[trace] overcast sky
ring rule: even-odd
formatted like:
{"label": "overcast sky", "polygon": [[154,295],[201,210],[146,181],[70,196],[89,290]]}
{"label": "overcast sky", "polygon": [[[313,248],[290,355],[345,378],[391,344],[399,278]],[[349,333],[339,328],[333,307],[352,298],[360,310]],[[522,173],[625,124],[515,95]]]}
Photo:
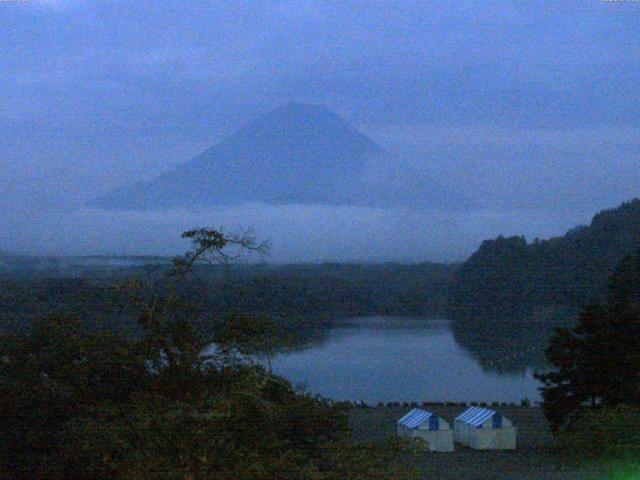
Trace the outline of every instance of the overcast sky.
{"label": "overcast sky", "polygon": [[[457,221],[445,234],[390,255],[383,239],[390,235],[389,218],[402,222],[394,227],[408,235],[418,229],[432,229],[444,217],[357,209],[270,208],[264,216],[253,206],[242,212],[211,212],[213,226],[231,219],[241,225],[243,214],[268,236],[278,237],[278,229],[295,221],[301,238],[321,222],[330,233],[333,221],[346,231],[357,221],[368,236],[379,234],[384,250],[361,251],[365,240],[351,232],[339,238],[353,247],[333,243],[329,251],[307,239],[282,246],[279,259],[325,259],[340,249],[339,259],[394,259],[458,258],[470,253],[482,236],[509,233],[549,236],[586,220],[597,210],[640,195],[640,3],[632,1],[560,0],[421,2],[408,0],[319,1],[0,0],[0,249],[64,253],[107,252],[111,246],[98,240],[111,223],[95,224],[92,215],[75,209],[92,197],[129,182],[150,178],[189,158],[256,116],[291,100],[325,104],[379,143],[449,186],[464,192],[487,208],[483,213]],[[110,219],[127,232],[154,228],[157,221],[124,215]],[[137,252],[142,248],[132,239],[112,249]],[[67,231],[50,219],[66,208]],[[89,224],[96,236],[72,241]]]}

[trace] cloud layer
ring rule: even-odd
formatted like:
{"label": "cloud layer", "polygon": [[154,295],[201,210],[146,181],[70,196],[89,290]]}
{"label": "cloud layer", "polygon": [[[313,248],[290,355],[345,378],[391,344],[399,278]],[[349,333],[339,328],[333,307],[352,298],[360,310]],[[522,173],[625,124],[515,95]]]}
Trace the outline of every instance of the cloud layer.
{"label": "cloud layer", "polygon": [[[32,0],[28,2],[0,2],[0,193],[0,240],[16,245],[18,239],[8,227],[50,209],[69,209],[119,185],[150,178],[186,160],[261,113],[289,101],[323,103],[372,136],[374,140],[406,157],[415,167],[468,192],[476,200],[508,218],[515,207],[557,219],[556,228],[582,220],[573,212],[608,207],[639,193],[640,147],[637,138],[640,122],[640,31],[637,27],[640,4],[632,2],[566,1],[471,1],[445,2],[401,0],[340,2],[230,0],[181,2],[150,0],[87,1],[63,0]],[[358,214],[375,220],[374,210]]]}

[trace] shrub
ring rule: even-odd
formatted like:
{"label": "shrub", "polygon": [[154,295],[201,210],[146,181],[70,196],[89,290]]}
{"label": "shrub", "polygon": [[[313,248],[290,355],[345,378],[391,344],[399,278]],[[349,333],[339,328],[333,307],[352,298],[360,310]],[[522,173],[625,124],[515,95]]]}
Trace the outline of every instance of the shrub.
{"label": "shrub", "polygon": [[565,429],[556,435],[558,446],[579,456],[598,457],[623,457],[629,455],[636,455],[640,453],[640,409],[636,407],[622,406],[593,409],[585,409],[574,415]]}

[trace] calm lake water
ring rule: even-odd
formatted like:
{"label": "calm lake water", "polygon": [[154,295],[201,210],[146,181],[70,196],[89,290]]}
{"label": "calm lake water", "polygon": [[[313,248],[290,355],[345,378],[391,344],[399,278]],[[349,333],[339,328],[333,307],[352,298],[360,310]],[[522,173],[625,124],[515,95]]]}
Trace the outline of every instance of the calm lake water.
{"label": "calm lake water", "polygon": [[329,330],[321,343],[286,355],[279,355],[273,359],[273,371],[289,379],[295,385],[304,384],[308,391],[338,400],[363,400],[370,404],[380,401],[519,401],[525,398],[535,401],[541,399],[538,390],[540,383],[534,379],[532,369],[517,373],[497,373],[483,369],[472,354],[456,343],[448,321],[400,317],[366,317],[345,320]]}

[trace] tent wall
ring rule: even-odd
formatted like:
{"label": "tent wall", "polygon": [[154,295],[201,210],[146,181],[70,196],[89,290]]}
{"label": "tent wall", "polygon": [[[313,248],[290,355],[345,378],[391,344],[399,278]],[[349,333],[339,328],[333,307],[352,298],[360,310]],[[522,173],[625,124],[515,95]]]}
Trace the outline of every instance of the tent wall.
{"label": "tent wall", "polygon": [[454,452],[454,444],[453,431],[449,429],[447,430],[430,431],[428,430],[414,430],[414,438],[420,438],[429,444],[429,451],[444,452]]}
{"label": "tent wall", "polygon": [[511,450],[516,448],[516,442],[517,432],[515,426],[504,426],[504,422],[502,428],[491,428],[492,422],[493,421],[489,420],[489,426],[482,425],[482,428],[477,428],[462,422],[455,422],[454,438],[456,442],[469,447],[480,450],[488,449],[501,450]]}
{"label": "tent wall", "polygon": [[446,421],[439,419],[438,426],[438,430],[431,430],[435,426],[434,422],[427,422],[418,428],[411,429],[401,424],[397,424],[397,432],[398,436],[406,438],[419,438],[426,442],[430,451],[443,452],[450,452],[454,451],[454,439],[453,430]]}

